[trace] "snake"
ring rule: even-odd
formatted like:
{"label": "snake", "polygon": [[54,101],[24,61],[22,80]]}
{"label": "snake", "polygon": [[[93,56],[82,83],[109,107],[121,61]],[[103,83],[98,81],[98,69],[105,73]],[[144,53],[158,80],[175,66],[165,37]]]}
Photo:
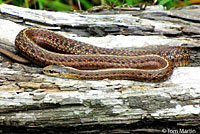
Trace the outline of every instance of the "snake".
{"label": "snake", "polygon": [[115,49],[99,47],[86,43],[65,37],[59,34],[49,30],[38,28],[29,27],[24,29],[20,31],[16,37],[15,41],[15,45],[18,52],[24,57],[28,60],[44,68],[43,69],[43,73],[51,76],[68,78],[84,80],[92,80],[115,79],[123,79],[140,81],[149,82],[158,82],[167,80],[171,75],[175,67],[188,65],[190,57],[189,50],[185,47],[181,46],[173,47],[171,46],[154,48],[150,49],[130,50],[124,49]]}

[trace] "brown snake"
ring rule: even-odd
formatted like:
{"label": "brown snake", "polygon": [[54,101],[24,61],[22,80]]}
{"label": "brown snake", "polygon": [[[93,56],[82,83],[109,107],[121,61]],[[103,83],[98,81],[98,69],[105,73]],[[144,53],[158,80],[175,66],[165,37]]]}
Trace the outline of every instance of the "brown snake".
{"label": "brown snake", "polygon": [[[153,82],[166,80],[172,74],[174,66],[180,66],[187,65],[189,61],[189,51],[184,47],[167,47],[152,49],[147,49],[131,51],[126,50],[110,49],[98,47],[74,40],[66,38],[62,36],[51,31],[35,28],[28,28],[23,30],[18,34],[16,38],[15,43],[17,49],[24,57],[33,62],[39,65],[44,67],[43,72],[48,75],[70,78],[78,79],[97,80],[106,79],[104,78],[113,79],[131,79],[135,80]],[[98,70],[78,70],[80,69],[100,69]]]}

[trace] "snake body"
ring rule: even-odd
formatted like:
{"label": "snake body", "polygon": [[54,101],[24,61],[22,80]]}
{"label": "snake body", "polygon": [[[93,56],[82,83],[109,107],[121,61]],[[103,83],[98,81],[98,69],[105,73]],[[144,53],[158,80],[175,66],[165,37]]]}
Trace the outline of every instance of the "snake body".
{"label": "snake body", "polygon": [[[17,36],[15,40],[15,44],[18,51],[25,57],[29,60],[39,65],[44,67],[43,72],[48,75],[70,78],[78,79],[97,80],[106,79],[104,78],[113,79],[130,79],[142,81],[147,81],[152,82],[165,80],[172,74],[174,66],[180,66],[187,65],[189,61],[189,51],[184,47],[168,47],[153,49],[146,49],[133,51],[113,49],[104,48],[98,47],[85,43],[77,41],[72,39],[66,38],[54,32],[47,30],[36,28],[28,28],[21,31]],[[81,70],[83,69],[91,69],[89,70]],[[100,69],[98,70],[90,70],[92,69]]]}

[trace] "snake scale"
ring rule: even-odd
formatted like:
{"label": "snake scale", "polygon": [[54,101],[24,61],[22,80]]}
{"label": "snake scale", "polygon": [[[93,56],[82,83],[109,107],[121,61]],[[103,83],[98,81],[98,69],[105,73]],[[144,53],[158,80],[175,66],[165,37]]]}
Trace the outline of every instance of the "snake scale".
{"label": "snake scale", "polygon": [[189,64],[189,52],[187,48],[183,47],[166,47],[153,49],[131,50],[133,51],[125,50],[103,48],[95,46],[85,43],[64,37],[52,31],[47,30],[38,28],[27,28],[19,32],[15,40],[16,49],[26,58],[31,61],[43,67],[43,72],[48,75],[77,79],[92,80],[113,79],[130,79],[134,80],[150,82],[154,82],[163,81],[169,78],[172,73],[175,66],[183,66]]}

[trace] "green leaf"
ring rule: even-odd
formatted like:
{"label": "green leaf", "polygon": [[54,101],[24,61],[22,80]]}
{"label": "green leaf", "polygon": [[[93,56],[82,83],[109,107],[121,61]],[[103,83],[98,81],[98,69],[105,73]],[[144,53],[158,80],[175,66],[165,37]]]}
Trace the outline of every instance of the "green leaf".
{"label": "green leaf", "polygon": [[17,6],[23,7],[23,2],[25,1],[21,0],[12,0],[12,4],[16,5]]}
{"label": "green leaf", "polygon": [[137,0],[126,0],[126,4],[129,5],[133,5],[138,2],[137,1]]}
{"label": "green leaf", "polygon": [[25,6],[27,8],[29,8],[29,5],[28,0],[24,0]]}
{"label": "green leaf", "polygon": [[53,10],[62,11],[71,11],[71,10],[69,6],[65,4],[60,2],[61,1],[45,1],[47,0],[43,1],[43,4],[47,7],[48,7]]}
{"label": "green leaf", "polygon": [[107,4],[109,5],[112,4],[116,4],[113,6],[117,6],[122,5],[122,2],[118,1],[120,0],[115,1],[117,0],[107,0]]}
{"label": "green leaf", "polygon": [[171,0],[161,0],[160,2],[159,0],[159,5],[164,5],[170,1]]}
{"label": "green leaf", "polygon": [[188,0],[183,0],[185,1],[185,5],[188,6],[190,5]]}
{"label": "green leaf", "polygon": [[38,0],[39,9],[43,9],[43,0]]}
{"label": "green leaf", "polygon": [[173,4],[172,0],[169,0],[170,9],[171,8],[173,8]]}
{"label": "green leaf", "polygon": [[85,7],[83,8],[88,9],[92,7],[92,5],[86,0],[80,0],[80,3]]}

